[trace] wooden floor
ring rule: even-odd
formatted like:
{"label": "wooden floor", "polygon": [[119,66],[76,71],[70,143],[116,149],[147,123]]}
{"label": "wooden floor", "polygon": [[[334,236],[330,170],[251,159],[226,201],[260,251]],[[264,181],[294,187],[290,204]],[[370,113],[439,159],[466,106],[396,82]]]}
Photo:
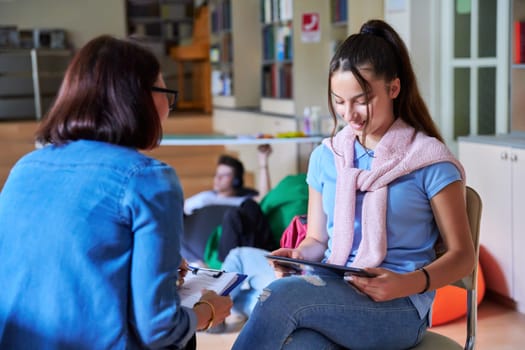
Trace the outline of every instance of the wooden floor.
{"label": "wooden floor", "polygon": [[[513,310],[496,303],[490,300],[484,299],[479,307],[478,314],[478,329],[475,349],[480,350],[520,350],[525,349],[525,314],[521,314]],[[197,350],[225,350],[230,349],[238,333],[234,332],[219,334],[212,334],[201,332],[197,334]],[[466,326],[464,320],[460,320],[432,328],[433,331],[446,335],[464,345]]]}

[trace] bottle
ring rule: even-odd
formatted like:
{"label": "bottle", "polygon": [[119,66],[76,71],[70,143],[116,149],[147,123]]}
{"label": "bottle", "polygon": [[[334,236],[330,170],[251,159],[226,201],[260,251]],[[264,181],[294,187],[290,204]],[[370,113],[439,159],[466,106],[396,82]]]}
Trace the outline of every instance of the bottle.
{"label": "bottle", "polygon": [[311,110],[309,106],[307,106],[304,108],[303,115],[303,130],[306,136],[307,135],[311,135],[312,131],[311,126]]}
{"label": "bottle", "polygon": [[320,107],[318,106],[313,106],[309,109],[311,110],[310,115],[310,122],[311,134],[316,135],[321,135],[321,122],[319,113],[320,111]]}

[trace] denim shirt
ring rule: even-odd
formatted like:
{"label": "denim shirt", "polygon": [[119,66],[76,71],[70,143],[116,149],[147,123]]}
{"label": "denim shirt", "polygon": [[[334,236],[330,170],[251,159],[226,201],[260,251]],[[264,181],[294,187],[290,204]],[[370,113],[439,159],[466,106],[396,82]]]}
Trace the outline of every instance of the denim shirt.
{"label": "denim shirt", "polygon": [[182,345],[195,333],[197,320],[194,312],[181,306],[175,284],[181,259],[179,251],[182,230],[183,196],[178,177],[172,168],[133,149],[100,142],[80,140],[61,146],[48,146],[24,156],[13,168],[0,196],[0,349],[128,349],[161,348],[171,344]]}

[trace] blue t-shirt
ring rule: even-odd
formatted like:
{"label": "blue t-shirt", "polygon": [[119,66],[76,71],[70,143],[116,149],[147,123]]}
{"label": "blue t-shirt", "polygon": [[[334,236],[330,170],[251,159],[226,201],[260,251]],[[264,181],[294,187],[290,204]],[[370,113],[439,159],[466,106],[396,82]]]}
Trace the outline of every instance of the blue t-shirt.
{"label": "blue t-shirt", "polygon": [[160,348],[171,344],[182,345],[195,333],[197,320],[194,311],[181,307],[175,284],[181,259],[179,252],[182,223],[183,196],[179,180],[171,167],[129,148],[98,142],[80,140],[59,147],[48,146],[27,155],[15,165],[0,195],[0,349],[129,349]]}
{"label": "blue t-shirt", "polygon": [[[397,272],[410,272],[431,262],[435,257],[434,246],[439,236],[439,231],[435,221],[429,200],[445,187],[453,182],[461,180],[460,171],[450,162],[441,162],[420,169],[399,178],[389,184],[388,189],[386,226],[387,234],[387,254],[381,266]],[[334,153],[326,146],[321,144],[311,153],[307,177],[307,181],[310,186],[322,194],[323,208],[327,217],[327,230],[329,237],[328,248],[325,253],[326,258],[330,257],[332,239],[336,181],[337,172],[334,160]],[[356,200],[356,207],[353,246],[347,263],[350,264],[354,258],[361,239],[361,216],[364,193],[359,190]],[[373,158],[373,151],[367,150],[358,142],[354,142],[354,167],[370,170]],[[431,297],[430,303],[425,302],[421,305],[415,305],[421,313],[426,314],[430,306],[434,293],[427,293]],[[414,304],[420,304],[416,299],[428,299],[423,295],[412,296]]]}

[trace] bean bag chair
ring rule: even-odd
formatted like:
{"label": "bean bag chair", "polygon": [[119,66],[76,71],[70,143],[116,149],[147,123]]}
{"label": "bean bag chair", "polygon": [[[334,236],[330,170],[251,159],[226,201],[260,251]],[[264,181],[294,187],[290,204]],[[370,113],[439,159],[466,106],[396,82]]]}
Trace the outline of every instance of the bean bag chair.
{"label": "bean bag chair", "polygon": [[[436,290],[436,295],[433,306],[432,317],[432,326],[435,326],[447,323],[466,315],[467,310],[466,299],[466,290],[462,288],[451,285],[447,285]],[[478,306],[484,296],[486,287],[481,264],[478,265],[477,294],[477,298]]]}
{"label": "bean bag chair", "polygon": [[235,206],[225,205],[211,205],[198,209],[190,215],[185,215],[183,220],[184,228],[184,232],[181,238],[181,255],[190,262],[196,262],[204,260],[205,249],[209,238],[217,227],[221,224],[225,213]]}
{"label": "bean bag chair", "polygon": [[276,242],[279,242],[284,231],[296,215],[301,215],[307,213],[308,201],[308,186],[306,182],[306,173],[300,173],[293,175],[289,175],[284,178],[271,190],[265,196],[260,203],[261,209],[268,220],[270,228]]}

